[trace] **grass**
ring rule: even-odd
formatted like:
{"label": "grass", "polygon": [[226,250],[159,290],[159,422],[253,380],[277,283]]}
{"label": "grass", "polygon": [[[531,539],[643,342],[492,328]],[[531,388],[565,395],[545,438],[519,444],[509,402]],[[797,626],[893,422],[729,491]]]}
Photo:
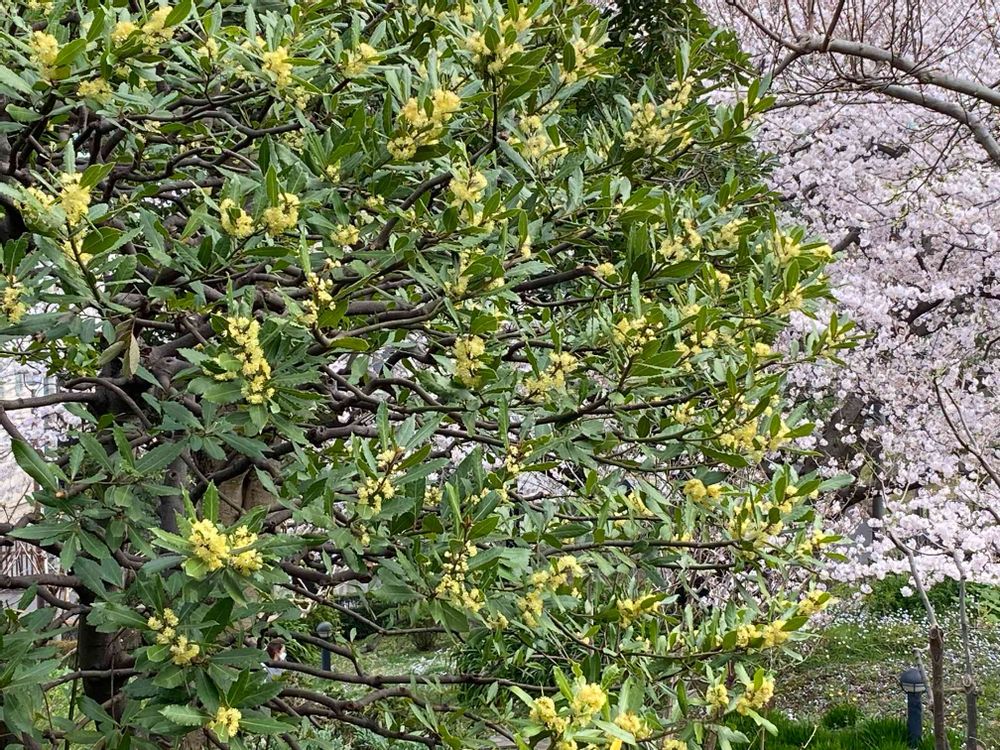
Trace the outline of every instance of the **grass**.
{"label": "grass", "polygon": [[[764,749],[769,750],[908,750],[906,730],[902,719],[885,718],[862,720],[853,725],[833,727],[827,726],[825,719],[834,713],[829,712],[822,723],[799,721],[793,721],[779,715],[771,715],[769,718],[778,730],[778,735],[767,735],[749,722],[737,726],[752,740],[748,750]],[[926,734],[918,750],[933,750],[933,738]],[[952,737],[951,747],[958,749],[959,737]]]}
{"label": "grass", "polygon": [[[830,706],[843,703],[856,704],[865,716],[903,717],[905,700],[897,684],[898,674],[914,664],[914,651],[919,649],[926,660],[927,624],[922,618],[904,613],[873,616],[860,610],[840,613],[809,646],[800,662],[776,666],[780,676],[774,707],[785,716],[818,720]],[[985,622],[974,627],[971,647],[975,674],[979,681],[980,741],[987,750],[1000,750],[1000,629]],[[945,637],[946,724],[953,731],[964,727],[965,705],[961,691],[962,657],[957,624],[946,615],[942,620]],[[925,706],[925,734],[930,731],[929,709]]]}

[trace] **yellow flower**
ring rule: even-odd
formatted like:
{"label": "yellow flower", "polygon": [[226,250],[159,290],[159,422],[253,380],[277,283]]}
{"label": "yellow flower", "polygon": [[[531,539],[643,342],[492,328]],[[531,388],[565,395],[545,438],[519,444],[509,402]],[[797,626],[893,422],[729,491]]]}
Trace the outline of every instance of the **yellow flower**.
{"label": "yellow flower", "polygon": [[736,711],[742,715],[746,715],[751,709],[756,710],[763,708],[769,703],[773,696],[774,690],[774,681],[773,677],[764,677],[759,688],[755,688],[753,685],[749,686],[743,696],[741,696],[737,702]]}
{"label": "yellow flower", "polygon": [[195,557],[205,563],[209,571],[214,571],[223,567],[229,556],[230,550],[226,537],[220,532],[215,524],[207,519],[196,520],[191,525],[191,530],[188,540],[193,548],[193,553]]}
{"label": "yellow flower", "polygon": [[103,78],[97,78],[89,81],[82,81],[78,87],[78,93],[79,97],[92,99],[100,103],[104,103],[111,99],[112,95],[112,90],[107,80]]}
{"label": "yellow flower", "polygon": [[728,708],[729,702],[729,695],[726,685],[721,683],[717,683],[708,687],[705,694],[705,703],[711,710],[722,714]]}
{"label": "yellow flower", "polygon": [[281,193],[278,197],[277,205],[265,209],[263,213],[263,219],[269,235],[274,236],[284,233],[297,225],[298,217],[299,198],[295,195],[290,193]]}
{"label": "yellow flower", "polygon": [[456,377],[459,381],[468,386],[475,385],[477,371],[483,366],[479,359],[485,352],[485,342],[479,336],[464,336],[456,338],[453,349],[456,361],[455,369]]}
{"label": "yellow flower", "polygon": [[20,321],[26,311],[26,307],[20,299],[24,291],[23,287],[17,284],[12,276],[7,279],[7,285],[3,290],[2,296],[0,296],[0,313],[7,317],[8,321],[12,323],[16,323]]}
{"label": "yellow flower", "polygon": [[444,122],[461,107],[462,100],[460,96],[454,92],[446,89],[438,88],[432,92],[433,115],[433,119],[439,123]]}
{"label": "yellow flower", "polygon": [[33,31],[28,45],[31,52],[31,59],[42,70],[45,75],[49,74],[49,69],[54,65],[60,50],[60,46],[58,41],[53,35],[40,31]]}
{"label": "yellow flower", "polygon": [[617,272],[613,263],[605,262],[595,266],[594,270],[597,275],[602,278],[607,278],[614,277]]}
{"label": "yellow flower", "polygon": [[179,666],[185,666],[191,664],[200,652],[200,646],[195,643],[191,643],[186,636],[181,635],[169,650],[171,654],[173,663]]}
{"label": "yellow flower", "polygon": [[344,74],[350,78],[362,77],[367,71],[369,66],[377,62],[379,58],[379,54],[377,50],[369,44],[363,42],[358,45],[356,49],[347,52],[344,65]]}
{"label": "yellow flower", "polygon": [[461,167],[453,170],[450,187],[454,197],[453,204],[460,205],[465,202],[474,203],[479,199],[488,184],[486,177],[480,172],[470,168]]}
{"label": "yellow flower", "polygon": [[672,738],[667,737],[662,741],[661,750],[687,750],[688,747],[686,742]]}
{"label": "yellow flower", "polygon": [[166,20],[173,8],[167,5],[163,5],[151,14],[143,25],[142,30],[146,44],[150,46],[155,46],[160,42],[165,42],[172,38],[174,29],[166,27]]}
{"label": "yellow flower", "polygon": [[700,501],[705,499],[708,495],[707,489],[703,482],[696,478],[692,478],[685,483],[683,487],[684,494],[693,501]]}
{"label": "yellow flower", "polygon": [[288,62],[289,56],[287,48],[283,46],[279,46],[274,51],[265,51],[262,56],[264,69],[271,77],[279,88],[287,86],[292,83],[292,64]]}
{"label": "yellow flower", "polygon": [[583,723],[589,722],[593,715],[599,713],[607,702],[607,695],[599,684],[587,682],[584,678],[578,678],[574,686],[571,708],[574,715]]}
{"label": "yellow flower", "polygon": [[544,725],[558,734],[564,732],[568,724],[566,719],[559,716],[555,704],[551,698],[543,696],[535,699],[531,710],[529,716],[531,720],[540,723]]}
{"label": "yellow flower", "polygon": [[346,247],[354,244],[358,242],[360,238],[360,229],[352,224],[346,225],[339,225],[334,231],[332,235],[332,240]]}
{"label": "yellow flower", "polygon": [[241,239],[250,236],[254,230],[253,218],[230,198],[225,198],[219,203],[220,217],[220,224],[224,232],[229,235]]}
{"label": "yellow flower", "polygon": [[618,727],[631,734],[638,740],[643,740],[649,737],[652,732],[645,719],[633,712],[627,711],[618,715],[614,722]]}
{"label": "yellow flower", "polygon": [[765,648],[772,648],[783,643],[789,639],[790,633],[784,630],[784,626],[786,625],[786,621],[782,619],[776,619],[775,621],[765,626],[761,634]]}
{"label": "yellow flower", "polygon": [[147,625],[150,629],[154,631],[160,631],[163,627],[163,623],[158,617],[154,616],[150,616],[147,620]]}
{"label": "yellow flower", "polygon": [[111,33],[111,38],[114,43],[120,44],[128,39],[134,32],[138,31],[137,25],[127,18],[116,23]]}
{"label": "yellow flower", "polygon": [[241,317],[226,318],[228,335],[236,345],[234,354],[242,364],[241,372],[245,381],[242,390],[244,398],[251,404],[261,404],[274,395],[275,389],[268,385],[271,377],[271,367],[265,356],[259,340],[260,324],[256,319]]}
{"label": "yellow flower", "polygon": [[241,712],[237,709],[228,707],[220,706],[217,711],[213,720],[209,722],[208,727],[224,741],[236,735],[239,731],[239,727],[242,716]]}
{"label": "yellow flower", "polygon": [[81,186],[81,173],[68,174],[60,174],[61,189],[59,196],[60,205],[66,217],[67,223],[71,226],[77,226],[87,215],[91,199],[90,188]]}
{"label": "yellow flower", "polygon": [[232,551],[229,560],[230,566],[242,575],[246,576],[255,571],[262,569],[263,565],[263,556],[258,550],[246,549],[255,543],[258,538],[257,534],[251,532],[244,526],[240,526],[230,535],[228,542]]}
{"label": "yellow flower", "polygon": [[175,628],[171,627],[164,627],[157,635],[155,640],[158,645],[170,645],[173,641],[176,634]]}

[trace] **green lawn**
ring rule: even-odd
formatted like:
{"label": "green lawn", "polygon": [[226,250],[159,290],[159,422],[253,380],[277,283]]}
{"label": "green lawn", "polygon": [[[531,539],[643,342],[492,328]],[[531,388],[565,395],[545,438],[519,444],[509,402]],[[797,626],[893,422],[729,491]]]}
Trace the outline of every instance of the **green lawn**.
{"label": "green lawn", "polygon": [[[905,614],[874,615],[861,611],[839,615],[804,651],[804,660],[777,668],[781,680],[776,688],[775,709],[786,716],[817,720],[832,706],[845,703],[856,705],[864,716],[903,717],[906,701],[897,683],[898,674],[914,664],[914,650],[918,648],[926,661],[926,624],[921,618]],[[980,741],[987,750],[1000,750],[1000,630],[992,625],[978,624],[972,635],[972,654],[975,672],[980,682]],[[961,685],[961,647],[957,624],[947,615],[942,620],[946,643],[945,661],[948,729],[960,730],[964,727],[965,705]],[[929,710],[925,705],[925,730],[930,726]]]}

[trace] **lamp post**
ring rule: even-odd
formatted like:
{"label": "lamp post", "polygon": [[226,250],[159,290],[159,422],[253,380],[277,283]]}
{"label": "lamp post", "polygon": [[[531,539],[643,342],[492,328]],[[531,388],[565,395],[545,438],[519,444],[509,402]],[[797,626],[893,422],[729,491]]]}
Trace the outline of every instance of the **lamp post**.
{"label": "lamp post", "polygon": [[[327,621],[322,621],[316,627],[316,632],[317,636],[327,642],[332,634],[333,627],[331,623]],[[324,671],[330,671],[331,665],[331,659],[330,652],[326,647],[321,647],[321,666]]]}
{"label": "lamp post", "polygon": [[921,740],[922,728],[922,696],[927,687],[922,672],[916,668],[909,668],[899,676],[899,683],[907,698],[907,731],[908,747],[917,748]]}

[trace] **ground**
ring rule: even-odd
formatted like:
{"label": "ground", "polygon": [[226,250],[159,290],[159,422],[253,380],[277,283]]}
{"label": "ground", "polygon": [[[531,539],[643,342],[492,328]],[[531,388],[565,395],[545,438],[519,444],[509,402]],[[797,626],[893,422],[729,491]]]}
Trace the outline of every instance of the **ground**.
{"label": "ground", "polygon": [[[915,663],[914,653],[918,647],[926,660],[927,624],[925,618],[902,613],[876,615],[855,607],[835,613],[834,618],[803,651],[804,660],[777,671],[784,677],[776,692],[775,709],[785,715],[801,719],[819,717],[833,706],[844,703],[856,704],[864,716],[905,716],[905,699],[898,685],[898,674]],[[1000,750],[1000,627],[986,622],[977,622],[972,629],[971,650],[975,673],[980,682],[980,735],[983,746],[989,750]],[[958,623],[954,615],[946,614],[941,619],[946,644],[945,667],[947,695],[948,727],[963,727],[965,711],[964,695],[961,691],[962,654]],[[929,709],[925,705],[925,731],[930,729]]]}

